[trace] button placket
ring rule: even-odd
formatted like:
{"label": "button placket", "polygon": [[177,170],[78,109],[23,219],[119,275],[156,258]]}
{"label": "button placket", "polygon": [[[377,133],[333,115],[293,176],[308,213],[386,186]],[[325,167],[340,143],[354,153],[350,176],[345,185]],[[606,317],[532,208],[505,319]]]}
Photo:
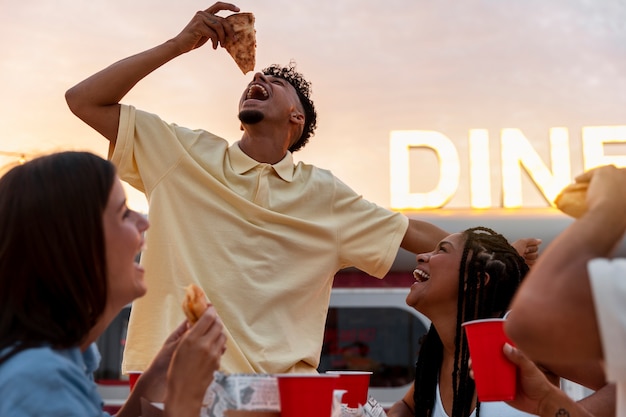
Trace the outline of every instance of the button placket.
{"label": "button placket", "polygon": [[268,207],[269,203],[269,181],[268,177],[271,173],[272,166],[268,164],[262,164],[259,172],[255,196],[253,202],[258,205],[264,207]]}

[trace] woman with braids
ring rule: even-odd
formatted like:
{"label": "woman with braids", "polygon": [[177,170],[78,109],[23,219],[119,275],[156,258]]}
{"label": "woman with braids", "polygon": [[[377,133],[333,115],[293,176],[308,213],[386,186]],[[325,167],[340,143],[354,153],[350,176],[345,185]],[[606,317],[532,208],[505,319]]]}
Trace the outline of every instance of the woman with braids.
{"label": "woman with braids", "polygon": [[417,282],[412,286],[405,302],[431,319],[431,326],[423,341],[416,367],[416,379],[413,387],[389,410],[388,417],[469,417],[503,417],[529,415],[500,402],[479,403],[477,399],[468,363],[469,351],[461,324],[466,321],[483,318],[503,317],[507,311],[508,305],[520,283],[529,270],[525,261],[503,236],[487,228],[476,227],[448,236],[438,243],[434,251],[418,255],[414,275]]}

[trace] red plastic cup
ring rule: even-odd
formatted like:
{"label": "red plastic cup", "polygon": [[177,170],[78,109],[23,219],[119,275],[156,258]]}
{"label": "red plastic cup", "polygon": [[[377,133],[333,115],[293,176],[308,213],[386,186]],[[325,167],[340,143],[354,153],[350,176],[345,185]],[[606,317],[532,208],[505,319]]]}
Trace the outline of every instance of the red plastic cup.
{"label": "red plastic cup", "polygon": [[512,344],[504,332],[504,319],[495,318],[470,321],[462,324],[468,341],[478,399],[483,402],[494,401],[507,401],[515,399],[516,387],[516,377],[517,367],[505,357],[503,351],[504,342]]}
{"label": "red plastic cup", "polygon": [[359,405],[365,405],[367,401],[370,378],[373,372],[367,371],[333,370],[329,370],[325,374],[340,375],[335,388],[336,389],[346,390],[342,398],[342,403],[346,403],[349,408],[358,408]]}
{"label": "red plastic cup", "polygon": [[128,372],[129,378],[129,387],[131,391],[132,391],[136,383],[142,372],[138,371],[130,371],[132,372]]}
{"label": "red plastic cup", "polygon": [[281,417],[330,417],[332,412],[333,392],[336,387],[339,375],[319,374],[276,374],[279,394],[281,413]]}

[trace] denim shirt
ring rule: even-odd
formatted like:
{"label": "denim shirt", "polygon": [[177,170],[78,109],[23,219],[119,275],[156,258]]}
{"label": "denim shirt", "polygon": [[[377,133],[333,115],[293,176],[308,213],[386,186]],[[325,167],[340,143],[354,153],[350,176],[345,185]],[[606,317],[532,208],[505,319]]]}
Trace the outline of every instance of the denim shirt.
{"label": "denim shirt", "polygon": [[28,349],[17,354],[0,366],[0,417],[33,417],[37,416],[56,417],[87,417],[96,416],[101,417],[110,415],[102,410],[103,402],[93,378],[93,373],[99,365],[100,355],[94,343],[84,353],[77,347],[69,349],[57,350],[45,346]]}

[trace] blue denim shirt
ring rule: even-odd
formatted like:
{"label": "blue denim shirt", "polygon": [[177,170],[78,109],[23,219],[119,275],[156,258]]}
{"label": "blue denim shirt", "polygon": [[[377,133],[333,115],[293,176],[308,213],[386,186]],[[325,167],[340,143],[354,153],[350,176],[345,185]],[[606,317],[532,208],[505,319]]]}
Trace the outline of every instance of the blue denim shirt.
{"label": "blue denim shirt", "polygon": [[62,417],[87,417],[96,416],[101,417],[110,415],[102,410],[103,402],[93,378],[93,373],[99,365],[100,355],[94,343],[84,353],[78,348],[56,350],[49,347],[31,348],[17,354],[0,366],[0,416],[5,417]]}

